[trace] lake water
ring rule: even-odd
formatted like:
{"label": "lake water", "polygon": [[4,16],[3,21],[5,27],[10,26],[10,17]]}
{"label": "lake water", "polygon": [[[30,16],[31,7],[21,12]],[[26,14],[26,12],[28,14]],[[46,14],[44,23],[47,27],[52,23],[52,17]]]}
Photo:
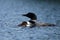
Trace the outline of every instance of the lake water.
{"label": "lake water", "polygon": [[[59,1],[50,1],[36,0],[0,0],[0,40],[60,40],[60,5]],[[27,21],[30,19],[26,17],[21,16],[23,15],[21,14],[25,14],[29,12],[32,12],[36,14],[37,16],[37,21],[51,23],[57,24],[57,26],[53,27],[41,27],[37,28],[39,27],[30,28],[26,27],[27,28],[18,27],[17,25],[23,21]]]}

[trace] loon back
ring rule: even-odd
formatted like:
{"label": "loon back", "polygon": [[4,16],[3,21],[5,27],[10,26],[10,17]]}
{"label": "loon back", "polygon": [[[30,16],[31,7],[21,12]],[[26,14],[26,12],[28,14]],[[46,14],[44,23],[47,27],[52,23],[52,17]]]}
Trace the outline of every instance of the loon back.
{"label": "loon back", "polygon": [[40,22],[42,23],[36,22],[35,21],[36,26],[44,26],[42,27],[47,26],[56,26],[56,24],[46,23],[44,23]]}

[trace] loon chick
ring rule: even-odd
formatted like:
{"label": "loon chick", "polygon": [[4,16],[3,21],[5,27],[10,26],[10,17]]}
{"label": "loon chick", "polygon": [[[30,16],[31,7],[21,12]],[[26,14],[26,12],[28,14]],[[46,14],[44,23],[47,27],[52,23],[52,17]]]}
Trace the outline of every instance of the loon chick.
{"label": "loon chick", "polygon": [[26,14],[21,15],[24,16],[25,16],[31,19],[32,20],[37,20],[37,17],[34,13],[30,12]]}
{"label": "loon chick", "polygon": [[28,21],[24,21],[20,24],[17,26],[29,27],[31,28],[36,26],[34,21],[30,21],[32,20]]}

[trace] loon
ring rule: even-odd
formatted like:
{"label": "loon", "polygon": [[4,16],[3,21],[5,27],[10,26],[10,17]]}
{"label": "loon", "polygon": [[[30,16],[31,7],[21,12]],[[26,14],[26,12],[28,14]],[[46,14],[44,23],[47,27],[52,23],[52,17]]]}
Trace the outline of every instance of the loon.
{"label": "loon", "polygon": [[41,21],[41,23],[37,22],[37,17],[34,13],[28,12],[30,13],[24,14],[21,16],[25,16],[31,19],[28,21],[24,21],[20,24],[17,26],[29,27],[31,28],[37,26],[55,26],[55,24],[46,23],[42,23]]}
{"label": "loon", "polygon": [[30,21],[32,20],[28,21],[24,21],[17,26],[29,27],[32,28],[36,26],[34,21]]}

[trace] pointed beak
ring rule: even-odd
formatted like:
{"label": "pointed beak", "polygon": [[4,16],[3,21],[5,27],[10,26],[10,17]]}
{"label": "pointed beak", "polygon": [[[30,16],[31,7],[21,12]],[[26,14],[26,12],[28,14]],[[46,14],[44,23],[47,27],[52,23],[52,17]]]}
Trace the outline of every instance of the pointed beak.
{"label": "pointed beak", "polygon": [[26,14],[22,14],[22,16],[26,16]]}

